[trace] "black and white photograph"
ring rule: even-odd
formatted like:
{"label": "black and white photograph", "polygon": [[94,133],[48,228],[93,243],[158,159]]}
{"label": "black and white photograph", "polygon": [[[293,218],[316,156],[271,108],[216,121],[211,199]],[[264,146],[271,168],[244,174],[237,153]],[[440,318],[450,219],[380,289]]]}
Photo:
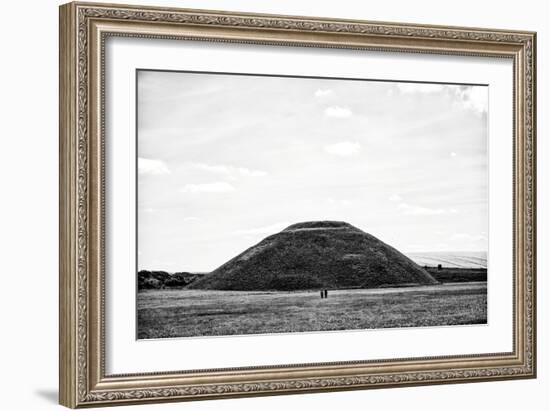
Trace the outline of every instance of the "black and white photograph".
{"label": "black and white photograph", "polygon": [[145,339],[363,330],[388,328],[487,325],[488,179],[488,86],[483,84],[424,83],[395,80],[302,77],[274,75],[149,70],[139,68],[136,75],[136,173],[136,195],[137,339]]}

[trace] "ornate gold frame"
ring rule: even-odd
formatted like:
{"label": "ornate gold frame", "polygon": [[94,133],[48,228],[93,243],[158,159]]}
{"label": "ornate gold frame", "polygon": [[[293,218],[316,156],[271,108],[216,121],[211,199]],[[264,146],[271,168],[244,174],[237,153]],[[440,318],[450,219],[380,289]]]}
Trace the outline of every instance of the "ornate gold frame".
{"label": "ornate gold frame", "polygon": [[[69,407],[76,407],[233,397],[480,381],[519,378],[534,378],[536,374],[535,219],[536,186],[535,173],[535,60],[536,34],[525,32],[312,18],[84,3],[70,3],[60,7],[60,403]],[[103,82],[104,42],[108,36],[184,39],[278,45],[385,50],[404,52],[502,57],[512,59],[514,64],[514,255],[514,352],[479,355],[316,364],[128,375],[105,375],[104,367],[103,266],[104,257]]]}

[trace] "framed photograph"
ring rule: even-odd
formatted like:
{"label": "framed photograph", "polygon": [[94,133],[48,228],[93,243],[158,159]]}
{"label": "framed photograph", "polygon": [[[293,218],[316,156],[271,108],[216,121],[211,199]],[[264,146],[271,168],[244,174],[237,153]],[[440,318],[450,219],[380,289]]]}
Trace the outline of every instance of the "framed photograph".
{"label": "framed photograph", "polygon": [[93,406],[528,378],[536,377],[535,93],[536,35],[528,32],[99,4],[71,3],[60,7],[60,403],[70,408]]}

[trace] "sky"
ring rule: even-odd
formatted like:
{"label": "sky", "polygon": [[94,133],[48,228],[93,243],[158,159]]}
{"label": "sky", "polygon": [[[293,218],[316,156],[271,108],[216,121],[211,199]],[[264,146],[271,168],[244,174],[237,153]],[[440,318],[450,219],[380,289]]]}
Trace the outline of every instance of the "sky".
{"label": "sky", "polygon": [[263,239],[297,222],[320,220],[345,221],[373,235],[403,252],[458,251],[486,251],[488,218],[487,120],[488,92],[487,86],[476,86],[332,79],[275,77],[179,72],[139,71],[137,84],[138,204],[138,269],[209,272]]}

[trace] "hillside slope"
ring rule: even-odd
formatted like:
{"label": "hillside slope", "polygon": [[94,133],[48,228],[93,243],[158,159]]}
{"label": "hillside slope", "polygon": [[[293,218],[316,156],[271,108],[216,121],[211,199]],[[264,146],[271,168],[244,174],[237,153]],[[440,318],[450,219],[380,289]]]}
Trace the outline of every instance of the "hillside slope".
{"label": "hillside slope", "polygon": [[245,251],[202,278],[198,279],[186,288],[194,289],[237,290],[292,290],[315,289],[364,288],[405,285],[432,284],[438,283],[431,275],[403,254],[369,234],[345,222],[329,221],[317,221],[293,224],[281,232],[270,236]]}

